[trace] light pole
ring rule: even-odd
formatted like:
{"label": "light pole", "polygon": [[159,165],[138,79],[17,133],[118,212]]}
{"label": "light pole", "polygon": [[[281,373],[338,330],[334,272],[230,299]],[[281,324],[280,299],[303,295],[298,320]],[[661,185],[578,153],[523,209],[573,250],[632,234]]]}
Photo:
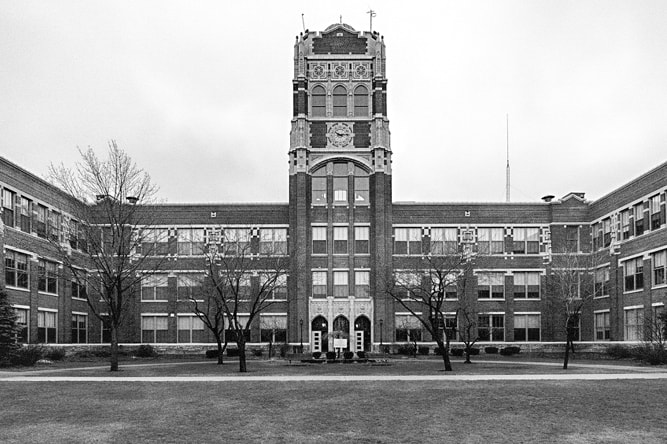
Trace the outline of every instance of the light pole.
{"label": "light pole", "polygon": [[299,320],[300,328],[300,353],[303,353],[303,319],[301,319]]}
{"label": "light pole", "polygon": [[382,347],[383,343],[383,319],[381,319],[379,320],[380,328],[380,344]]}

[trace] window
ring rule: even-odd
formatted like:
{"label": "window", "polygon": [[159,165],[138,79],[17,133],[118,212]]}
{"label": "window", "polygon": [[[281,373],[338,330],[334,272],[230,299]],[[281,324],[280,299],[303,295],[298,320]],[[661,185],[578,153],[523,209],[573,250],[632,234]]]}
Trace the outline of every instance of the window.
{"label": "window", "polygon": [[358,298],[368,298],[370,291],[370,285],[369,281],[370,273],[367,271],[355,271],[355,296]]}
{"label": "window", "polygon": [[592,225],[593,250],[597,250],[603,248],[603,240],[602,223],[599,222]]}
{"label": "window", "polygon": [[478,335],[481,341],[504,341],[504,314],[483,314],[478,316]]}
{"label": "window", "polygon": [[514,321],[514,341],[540,341],[540,327],[541,319],[540,314],[515,314]]}
{"label": "window", "polygon": [[434,255],[443,255],[456,254],[458,250],[457,239],[457,228],[431,228],[430,245],[430,253]]}
{"label": "window", "polygon": [[347,92],[344,87],[339,85],[333,89],[333,117],[347,117]]}
{"label": "window", "polygon": [[20,217],[19,226],[21,230],[27,233],[31,232],[32,206],[32,201],[25,197],[20,197]]}
{"label": "window", "polygon": [[327,254],[327,227],[318,226],[316,227],[312,227],[313,238],[312,245],[312,254]]}
{"label": "window", "polygon": [[58,212],[50,211],[49,214],[48,225],[48,229],[49,239],[56,242],[60,242],[60,235],[62,223],[61,220],[61,216]]}
{"label": "window", "polygon": [[287,341],[287,319],[286,315],[260,315],[260,338],[261,342],[278,343],[283,343]]}
{"label": "window", "polygon": [[155,274],[153,275],[144,275],[141,280],[141,301],[168,301],[168,278],[166,274]]}
{"label": "window", "polygon": [[478,281],[477,287],[478,299],[504,299],[504,277],[503,273],[479,273],[477,277]]}
{"label": "window", "polygon": [[659,194],[650,198],[650,210],[651,230],[656,230],[660,228],[665,222],[665,212],[661,211],[660,204],[660,196]]}
{"label": "window", "polygon": [[57,312],[38,310],[38,343],[57,343]]}
{"label": "window", "polygon": [[595,270],[594,275],[594,297],[601,297],[609,295],[609,289],[610,271],[609,267],[603,267]]}
{"label": "window", "polygon": [[337,226],[333,227],[334,245],[334,254],[348,254],[348,227],[345,226],[341,227]]}
{"label": "window", "polygon": [[540,299],[540,276],[539,272],[514,272],[514,299]]}
{"label": "window", "polygon": [[611,222],[610,218],[607,218],[602,221],[603,239],[603,247],[605,248],[610,246],[611,244]]}
{"label": "window", "polygon": [[205,341],[205,337],[204,324],[200,318],[195,315],[179,315],[177,318],[177,333],[178,337],[177,339],[179,343],[200,343]]}
{"label": "window", "polygon": [[419,255],[422,253],[421,238],[421,228],[394,228],[394,254],[400,254]]}
{"label": "window", "polygon": [[84,230],[82,224],[74,220],[70,220],[68,226],[68,231],[67,235],[71,248],[86,252],[87,250],[87,243]]}
{"label": "window", "polygon": [[580,251],[579,244],[579,226],[565,226],[565,242],[563,252],[576,252]]}
{"label": "window", "polygon": [[287,300],[287,275],[284,274],[276,275],[276,273],[272,273],[268,275],[261,276],[262,281],[262,285],[266,285],[265,287],[269,294],[267,299],[282,300]]}
{"label": "window", "polygon": [[108,314],[101,314],[101,343],[111,343],[111,322]]}
{"label": "window", "polygon": [[[327,177],[312,177],[311,181],[312,191],[312,205],[327,205]],[[324,171],[324,168],[320,169]]]}
{"label": "window", "polygon": [[348,271],[333,271],[333,281],[334,297],[349,297],[348,278]]}
{"label": "window", "polygon": [[223,251],[224,255],[232,255],[247,256],[252,254],[251,247],[251,230],[248,228],[224,228]]}
{"label": "window", "polygon": [[200,255],[204,254],[204,229],[194,228],[179,228],[177,232],[177,246],[178,254],[183,256]]}
{"label": "window", "polygon": [[359,206],[364,205],[369,205],[369,177],[354,177],[354,197],[355,195],[354,203]]}
{"label": "window", "polygon": [[514,228],[513,233],[513,254],[535,254],[539,253],[539,228]]}
{"label": "window", "polygon": [[481,254],[502,254],[504,251],[504,228],[478,228],[477,244],[478,252]]}
{"label": "window", "polygon": [[203,280],[203,275],[195,273],[190,274],[177,274],[177,296],[178,300],[203,300],[202,292]]}
{"label": "window", "polygon": [[458,299],[457,285],[458,281],[458,275],[451,273],[444,276],[441,283],[440,275],[434,272],[430,275],[431,290],[430,288],[431,294],[435,294],[441,291],[445,294],[443,294],[445,300],[454,300]]}
{"label": "window", "polygon": [[161,343],[168,342],[168,317],[165,313],[164,315],[142,315],[141,320],[141,343]]}
{"label": "window", "polygon": [[28,259],[27,255],[9,250],[7,250],[5,254],[5,281],[7,286],[27,289],[29,288],[28,269]]}
{"label": "window", "polygon": [[326,117],[326,92],[324,87],[318,85],[313,88],[311,96],[312,96],[312,117]]}
{"label": "window", "polygon": [[312,271],[312,293],[314,298],[325,298],[327,295],[327,271]]}
{"label": "window", "polygon": [[629,291],[638,290],[643,288],[643,257],[638,258],[629,260],[624,263],[624,288],[626,292]]}
{"label": "window", "polygon": [[12,191],[5,188],[2,191],[2,216],[3,222],[6,226],[10,227],[14,227],[15,223],[14,217],[15,213],[15,198],[16,194]]}
{"label": "window", "polygon": [[82,270],[77,270],[76,273],[77,276],[72,278],[71,283],[71,297],[75,299],[87,299],[87,273]]}
{"label": "window", "polygon": [[642,235],[645,229],[644,220],[644,206],[643,202],[634,206],[634,213],[635,235],[637,236]]}
{"label": "window", "polygon": [[422,324],[418,318],[410,314],[407,315],[395,314],[396,338],[396,342],[417,341],[422,341]]}
{"label": "window", "polygon": [[365,86],[361,85],[354,90],[354,117],[368,117],[369,113],[369,99],[368,90]]}
{"label": "window", "polygon": [[334,203],[340,204],[347,203],[348,181],[348,177],[347,176],[343,177],[334,177],[333,181]]}
{"label": "window", "polygon": [[18,329],[17,336],[17,342],[22,343],[29,343],[29,309],[25,308],[13,307],[17,317],[16,320],[16,325]]}
{"label": "window", "polygon": [[168,229],[145,229],[142,233],[142,253],[147,256],[164,255],[168,254]]}
{"label": "window", "polygon": [[643,339],[643,308],[634,308],[630,309],[625,309],[624,317],[625,337],[625,341],[639,341]]}
{"label": "window", "polygon": [[87,320],[88,316],[85,314],[79,314],[73,313],[72,316],[71,343],[87,343]]}
{"label": "window", "polygon": [[609,311],[605,312],[599,312],[594,314],[595,332],[595,341],[605,341],[610,340],[610,315]]}
{"label": "window", "polygon": [[369,254],[369,227],[365,226],[356,226],[354,230],[355,236],[355,254]]}
{"label": "window", "polygon": [[283,228],[262,228],[260,231],[260,253],[270,255],[287,255],[287,230]]}
{"label": "window", "polygon": [[57,267],[58,267],[56,263],[40,259],[38,262],[38,291],[54,294],[57,294],[57,281],[58,283]]}
{"label": "window", "polygon": [[663,250],[652,255],[653,270],[652,275],[653,282],[652,283],[653,286],[664,285],[666,282],[665,278],[666,276],[667,250]]}
{"label": "window", "polygon": [[419,289],[422,276],[413,272],[397,272],[394,276],[394,281],[395,289],[394,287],[395,297],[402,299],[409,299],[415,296],[413,293]]}
{"label": "window", "polygon": [[[250,318],[246,315],[239,314],[236,319],[244,337],[246,342],[250,342],[250,332],[248,323]],[[237,342],[238,337],[237,330],[233,326],[227,325],[227,329],[225,331],[225,339],[230,342]]]}
{"label": "window", "polygon": [[239,300],[249,300],[251,296],[252,292],[252,279],[250,273],[244,273],[239,276],[232,277],[232,279],[236,279],[238,295]]}
{"label": "window", "polygon": [[625,210],[620,213],[621,227],[621,234],[622,240],[624,240],[629,239],[630,235],[630,212],[629,210]]}
{"label": "window", "polygon": [[39,237],[46,238],[46,234],[47,228],[46,226],[48,213],[48,208],[40,204],[36,206],[35,218],[34,223],[34,229],[36,233]]}

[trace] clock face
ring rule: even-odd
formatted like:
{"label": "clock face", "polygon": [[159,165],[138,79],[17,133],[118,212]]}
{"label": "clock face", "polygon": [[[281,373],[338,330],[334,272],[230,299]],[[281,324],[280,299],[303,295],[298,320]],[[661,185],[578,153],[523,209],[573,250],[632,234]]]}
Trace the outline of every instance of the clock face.
{"label": "clock face", "polygon": [[347,124],[343,123],[337,123],[332,125],[328,133],[328,139],[331,144],[338,147],[344,147],[350,144],[353,136],[352,130]]}

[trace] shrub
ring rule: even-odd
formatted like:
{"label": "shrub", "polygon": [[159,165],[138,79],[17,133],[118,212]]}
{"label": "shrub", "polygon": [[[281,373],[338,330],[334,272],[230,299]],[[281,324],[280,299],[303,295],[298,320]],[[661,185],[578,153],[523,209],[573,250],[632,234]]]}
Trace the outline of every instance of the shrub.
{"label": "shrub", "polygon": [[259,348],[255,349],[253,349],[252,352],[253,356],[257,357],[261,357],[263,353],[263,350]]}
{"label": "shrub", "polygon": [[507,356],[520,353],[520,347],[516,346],[508,346],[500,350],[500,354],[506,356]]}
{"label": "shrub", "polygon": [[14,351],[10,356],[10,365],[27,366],[33,366],[38,360],[42,359],[44,355],[44,351],[43,347],[35,345],[28,345],[20,348]]}
{"label": "shrub", "polygon": [[313,354],[312,354],[314,359],[320,359],[322,353],[320,352],[313,352]]}
{"label": "shrub", "polygon": [[414,355],[415,349],[413,345],[411,344],[405,344],[398,346],[397,353],[397,354],[401,355],[405,355],[409,356]]}
{"label": "shrub", "polygon": [[343,354],[344,359],[346,360],[350,360],[354,357],[354,353],[350,351],[345,351]]}
{"label": "shrub", "polygon": [[464,352],[464,349],[460,348],[454,348],[450,350],[450,354],[453,356],[459,357],[463,356]]}
{"label": "shrub", "polygon": [[139,346],[135,352],[135,356],[143,358],[155,357],[158,355],[154,348],[149,344],[143,344]]}
{"label": "shrub", "polygon": [[471,347],[469,351],[471,356],[474,355],[479,355],[480,353],[480,349],[475,347]]}
{"label": "shrub", "polygon": [[612,345],[606,349],[608,355],[612,358],[617,359],[625,359],[633,357],[632,351],[630,348],[622,345]]}
{"label": "shrub", "polygon": [[382,347],[381,345],[381,352],[384,354],[390,354],[391,352],[391,347],[387,345],[383,345]]}
{"label": "shrub", "polygon": [[633,352],[634,358],[642,361],[647,363],[651,365],[658,365],[667,363],[667,350],[666,350],[649,345],[645,345],[636,348]]}
{"label": "shrub", "polygon": [[228,348],[226,351],[228,357],[237,357],[239,356],[239,352],[238,348]]}
{"label": "shrub", "polygon": [[218,356],[218,350],[216,349],[212,349],[214,350],[206,350],[205,354],[206,358],[211,359],[216,358],[217,360]]}
{"label": "shrub", "polygon": [[281,358],[285,358],[289,352],[289,345],[285,343],[284,343],[280,345],[279,353]]}
{"label": "shrub", "polygon": [[44,356],[44,357],[53,361],[59,361],[65,358],[66,354],[64,348],[48,348]]}
{"label": "shrub", "polygon": [[336,358],[336,353],[333,351],[330,351],[326,352],[326,359],[329,360],[335,360]]}
{"label": "shrub", "polygon": [[484,348],[485,353],[490,354],[497,354],[499,350],[498,347],[492,346],[488,346]]}
{"label": "shrub", "polygon": [[429,347],[427,346],[419,346],[418,349],[418,353],[421,355],[428,355],[429,353]]}
{"label": "shrub", "polygon": [[366,353],[363,351],[358,351],[357,353],[357,357],[360,359],[366,359]]}

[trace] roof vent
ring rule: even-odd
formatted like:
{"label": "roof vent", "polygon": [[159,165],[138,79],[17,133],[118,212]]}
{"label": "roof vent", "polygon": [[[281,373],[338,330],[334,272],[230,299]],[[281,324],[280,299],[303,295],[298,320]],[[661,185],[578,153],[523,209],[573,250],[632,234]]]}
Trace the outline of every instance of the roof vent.
{"label": "roof vent", "polygon": [[552,201],[555,197],[554,195],[546,195],[541,198],[543,201],[548,203]]}

